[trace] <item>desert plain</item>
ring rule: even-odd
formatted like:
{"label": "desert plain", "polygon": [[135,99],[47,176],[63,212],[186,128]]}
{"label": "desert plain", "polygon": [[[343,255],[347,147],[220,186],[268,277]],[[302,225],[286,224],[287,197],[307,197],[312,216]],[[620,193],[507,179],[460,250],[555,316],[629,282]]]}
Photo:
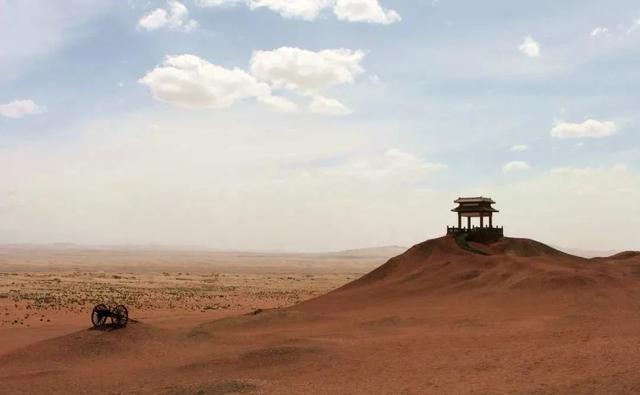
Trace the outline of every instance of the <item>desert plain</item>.
{"label": "desert plain", "polygon": [[[0,253],[0,393],[213,394],[252,393],[290,393],[477,394],[547,394],[638,393],[640,384],[640,253],[629,251],[609,257],[587,259],[569,255],[532,240],[506,238],[491,244],[471,243],[463,247],[451,236],[424,241],[408,250],[393,247],[326,254],[293,254],[198,251],[186,249],[3,246]],[[129,307],[131,321],[125,329],[93,330],[88,316],[95,303],[123,303]]]}

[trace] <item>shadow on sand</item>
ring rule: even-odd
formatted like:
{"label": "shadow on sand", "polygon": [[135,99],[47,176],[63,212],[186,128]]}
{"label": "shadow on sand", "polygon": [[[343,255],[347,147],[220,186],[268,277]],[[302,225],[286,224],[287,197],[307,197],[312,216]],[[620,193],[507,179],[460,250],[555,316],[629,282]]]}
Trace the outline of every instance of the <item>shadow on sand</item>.
{"label": "shadow on sand", "polygon": [[87,329],[90,331],[111,332],[112,331],[119,330],[123,330],[127,328],[127,325],[135,324],[139,324],[139,321],[131,319],[128,319],[128,324],[124,326],[118,325],[114,323],[106,323],[100,326],[93,326]]}

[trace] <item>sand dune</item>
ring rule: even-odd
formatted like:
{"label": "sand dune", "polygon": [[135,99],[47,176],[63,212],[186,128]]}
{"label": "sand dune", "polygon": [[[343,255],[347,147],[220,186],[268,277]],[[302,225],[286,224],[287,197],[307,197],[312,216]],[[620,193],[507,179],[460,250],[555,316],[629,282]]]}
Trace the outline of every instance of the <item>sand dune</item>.
{"label": "sand dune", "polygon": [[403,254],[393,258],[372,272],[328,294],[301,304],[297,308],[312,306],[317,309],[325,303],[327,311],[343,308],[363,308],[375,301],[379,303],[407,303],[410,299],[451,297],[481,299],[525,298],[529,301],[536,298],[540,300],[557,297],[557,292],[574,297],[579,293],[585,298],[611,291],[619,293],[621,287],[635,288],[634,269],[630,257],[627,265],[620,264],[620,258],[590,260],[570,255],[533,240],[505,238],[498,242],[488,245],[473,242],[471,247],[483,254],[464,249],[451,237],[443,237],[416,245]]}
{"label": "sand dune", "polygon": [[640,389],[640,356],[634,351],[640,344],[640,255],[630,251],[607,258],[587,259],[572,256],[531,240],[506,238],[496,243],[461,246],[453,237],[445,237],[420,243],[366,275],[330,293],[288,308],[262,311],[171,328],[138,323],[121,330],[107,332],[87,330],[33,344],[0,357],[0,380],[6,393],[128,392],[145,393],[416,393],[633,393]]}
{"label": "sand dune", "polygon": [[618,260],[637,259],[635,260],[640,259],[640,251],[625,251],[613,255],[608,259]]}

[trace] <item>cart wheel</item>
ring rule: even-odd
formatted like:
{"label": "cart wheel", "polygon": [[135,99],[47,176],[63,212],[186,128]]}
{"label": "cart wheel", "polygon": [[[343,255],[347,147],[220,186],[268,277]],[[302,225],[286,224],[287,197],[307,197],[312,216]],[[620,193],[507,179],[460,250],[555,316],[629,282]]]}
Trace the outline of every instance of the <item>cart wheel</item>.
{"label": "cart wheel", "polygon": [[95,328],[96,327],[100,327],[104,325],[109,314],[109,309],[106,305],[102,304],[97,304],[93,309],[91,317],[91,320]]}
{"label": "cart wheel", "polygon": [[127,325],[128,319],[128,312],[127,308],[123,305],[117,305],[112,311],[112,322],[114,326],[120,327],[124,327]]}

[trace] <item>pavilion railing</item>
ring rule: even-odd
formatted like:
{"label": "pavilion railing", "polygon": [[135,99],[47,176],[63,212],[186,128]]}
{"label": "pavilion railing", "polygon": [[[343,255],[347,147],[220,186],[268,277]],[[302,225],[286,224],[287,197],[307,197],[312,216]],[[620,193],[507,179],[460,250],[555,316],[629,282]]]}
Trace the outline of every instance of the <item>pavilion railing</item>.
{"label": "pavilion railing", "polygon": [[480,233],[480,232],[496,234],[502,236],[504,235],[504,227],[494,227],[484,226],[486,227],[472,226],[471,228],[463,227],[462,228],[456,227],[451,227],[447,226],[447,235],[455,235],[463,233]]}

